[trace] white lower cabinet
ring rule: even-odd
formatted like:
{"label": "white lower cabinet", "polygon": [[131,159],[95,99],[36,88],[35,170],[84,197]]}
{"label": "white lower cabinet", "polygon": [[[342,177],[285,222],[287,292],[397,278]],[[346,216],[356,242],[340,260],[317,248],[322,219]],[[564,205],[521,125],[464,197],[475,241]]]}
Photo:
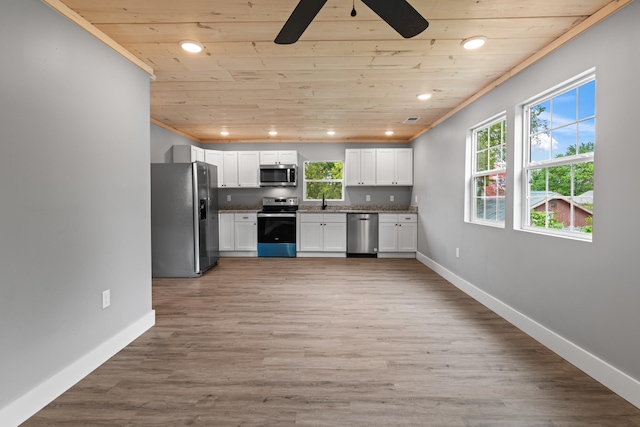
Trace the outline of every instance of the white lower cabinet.
{"label": "white lower cabinet", "polygon": [[235,251],[235,224],[234,213],[219,213],[219,251]]}
{"label": "white lower cabinet", "polygon": [[235,251],[257,251],[257,213],[235,213]]}
{"label": "white lower cabinet", "polygon": [[221,255],[226,256],[257,256],[257,213],[220,213],[219,230],[219,242]]}
{"label": "white lower cabinet", "polygon": [[379,214],[379,225],[378,246],[379,250],[378,257],[414,257],[417,250],[417,214]]}
{"label": "white lower cabinet", "polygon": [[298,256],[321,256],[346,257],[346,238],[347,234],[346,213],[300,213],[298,224]]}

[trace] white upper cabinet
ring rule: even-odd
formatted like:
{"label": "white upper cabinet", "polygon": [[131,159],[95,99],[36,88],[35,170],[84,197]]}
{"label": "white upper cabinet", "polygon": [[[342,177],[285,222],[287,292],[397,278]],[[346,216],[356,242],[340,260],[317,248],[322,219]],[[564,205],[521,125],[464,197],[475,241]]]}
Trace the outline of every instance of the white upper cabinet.
{"label": "white upper cabinet", "polygon": [[376,184],[382,186],[409,186],[413,185],[413,157],[411,148],[404,148],[400,149],[376,149]]}
{"label": "white upper cabinet", "polygon": [[347,149],[345,152],[346,174],[346,186],[371,186],[376,185],[376,149]]}
{"label": "white upper cabinet", "polygon": [[204,150],[205,160],[206,163],[213,165],[217,167],[217,184],[219,188],[223,187],[224,172],[223,153],[222,151],[212,150]]}
{"label": "white upper cabinet", "polygon": [[238,187],[238,169],[237,152],[233,151],[223,151],[223,177],[221,186],[226,188],[229,187],[233,188]]}
{"label": "white upper cabinet", "polygon": [[298,161],[297,156],[297,150],[283,150],[281,151],[260,151],[260,159],[259,161],[260,165],[287,164],[292,164],[297,165]]}
{"label": "white upper cabinet", "polygon": [[204,156],[205,162],[217,166],[218,170],[218,188],[259,188],[259,151],[230,151],[204,150]]}
{"label": "white upper cabinet", "polygon": [[238,187],[245,188],[255,188],[259,187],[259,164],[260,152],[256,151],[237,151],[238,171]]}

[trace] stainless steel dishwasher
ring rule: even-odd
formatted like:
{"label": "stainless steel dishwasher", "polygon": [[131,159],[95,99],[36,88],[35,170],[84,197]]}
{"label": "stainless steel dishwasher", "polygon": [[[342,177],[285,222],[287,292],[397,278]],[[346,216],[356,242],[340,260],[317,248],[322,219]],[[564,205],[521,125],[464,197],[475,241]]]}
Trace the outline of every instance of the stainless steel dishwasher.
{"label": "stainless steel dishwasher", "polygon": [[347,256],[356,257],[377,257],[378,247],[378,213],[347,213]]}

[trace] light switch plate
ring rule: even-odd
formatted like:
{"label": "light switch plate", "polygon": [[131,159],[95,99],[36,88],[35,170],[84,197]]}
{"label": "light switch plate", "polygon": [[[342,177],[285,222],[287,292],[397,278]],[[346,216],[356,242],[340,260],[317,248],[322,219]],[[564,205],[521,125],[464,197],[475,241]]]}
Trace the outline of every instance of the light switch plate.
{"label": "light switch plate", "polygon": [[106,290],[102,292],[102,308],[104,309],[110,306],[110,290]]}

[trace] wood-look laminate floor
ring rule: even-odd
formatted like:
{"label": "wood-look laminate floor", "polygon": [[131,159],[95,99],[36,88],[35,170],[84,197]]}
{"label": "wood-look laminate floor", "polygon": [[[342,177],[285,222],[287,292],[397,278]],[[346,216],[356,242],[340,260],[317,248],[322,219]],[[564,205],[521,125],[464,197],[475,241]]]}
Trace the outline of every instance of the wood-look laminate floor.
{"label": "wood-look laminate floor", "polygon": [[157,325],[25,423],[24,426],[515,426],[640,426],[640,411],[466,295],[415,260],[359,259],[223,259],[219,266],[197,279],[155,279],[152,286]]}

